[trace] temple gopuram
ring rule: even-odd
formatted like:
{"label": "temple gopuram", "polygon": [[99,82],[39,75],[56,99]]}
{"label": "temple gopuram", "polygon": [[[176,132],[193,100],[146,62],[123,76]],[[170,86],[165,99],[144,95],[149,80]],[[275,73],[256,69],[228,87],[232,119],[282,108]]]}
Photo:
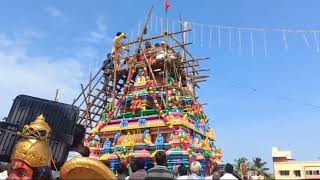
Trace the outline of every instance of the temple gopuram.
{"label": "temple gopuram", "polygon": [[208,76],[199,74],[208,70],[200,68],[199,61],[209,58],[195,58],[186,47],[192,43],[186,41],[186,34],[191,31],[181,20],[181,30],[172,32],[167,29],[156,35],[148,33],[150,12],[145,24],[135,40],[130,41],[125,32],[117,32],[112,50],[108,55],[101,68],[96,74],[90,74],[89,81],[86,86],[81,85],[82,89],[81,93],[72,103],[80,108],[80,114],[78,122],[87,128],[88,136],[85,144],[89,147],[91,152],[90,156],[109,163],[112,170],[121,162],[129,163],[131,157],[143,157],[147,168],[153,164],[153,155],[160,150],[166,151],[168,159],[168,168],[172,169],[175,165],[183,164],[188,167],[190,162],[197,160],[202,164],[202,175],[208,174],[209,169],[220,163],[222,151],[214,145],[216,139],[213,128],[209,127],[209,120],[196,94],[196,90]]}

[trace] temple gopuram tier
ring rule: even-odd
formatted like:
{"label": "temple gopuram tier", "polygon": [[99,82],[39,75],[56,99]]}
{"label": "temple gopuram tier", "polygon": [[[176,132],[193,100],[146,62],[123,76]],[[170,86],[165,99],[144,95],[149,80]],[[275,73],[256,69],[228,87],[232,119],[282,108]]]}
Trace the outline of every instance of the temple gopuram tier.
{"label": "temple gopuram tier", "polygon": [[158,150],[166,151],[168,159],[168,168],[171,169],[176,165],[184,164],[187,168],[192,161],[197,160],[202,164],[203,175],[207,174],[208,170],[219,163],[222,155],[221,149],[215,146],[215,136],[213,128],[209,127],[208,118],[196,94],[196,89],[208,76],[199,74],[208,70],[199,68],[199,61],[209,58],[194,58],[185,46],[192,44],[185,40],[186,34],[191,31],[182,22],[181,30],[174,32],[166,30],[157,35],[149,35],[147,32],[150,13],[141,32],[135,41],[125,41],[128,39],[126,33],[120,32],[115,36],[112,51],[108,55],[101,68],[95,75],[90,75],[89,83],[85,86],[81,85],[83,92],[75,99],[73,104],[79,107],[81,111],[78,123],[82,124],[87,128],[88,136],[85,145],[90,146],[91,156],[103,161],[108,161],[112,170],[121,162],[128,163],[134,157],[143,157],[147,168],[154,164],[153,156]]}

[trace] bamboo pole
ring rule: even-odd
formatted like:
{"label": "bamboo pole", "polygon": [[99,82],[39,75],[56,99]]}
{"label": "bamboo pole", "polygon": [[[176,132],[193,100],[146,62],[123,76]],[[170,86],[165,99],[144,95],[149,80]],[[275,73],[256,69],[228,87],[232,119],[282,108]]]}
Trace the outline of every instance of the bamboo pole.
{"label": "bamboo pole", "polygon": [[59,89],[56,89],[55,94],[54,101],[58,101],[58,99]]}
{"label": "bamboo pole", "polygon": [[[195,58],[196,62],[197,61],[207,60],[211,58]],[[192,58],[191,60],[187,60],[181,63],[188,63],[194,61]]]}
{"label": "bamboo pole", "polygon": [[[141,42],[148,41],[164,37],[165,36],[170,36],[182,33],[192,31],[189,29],[185,30],[184,30],[176,32],[164,32],[163,34],[148,38],[142,39]],[[141,41],[137,40],[136,41],[125,43],[124,42],[123,46],[127,46],[133,44],[139,43]]]}

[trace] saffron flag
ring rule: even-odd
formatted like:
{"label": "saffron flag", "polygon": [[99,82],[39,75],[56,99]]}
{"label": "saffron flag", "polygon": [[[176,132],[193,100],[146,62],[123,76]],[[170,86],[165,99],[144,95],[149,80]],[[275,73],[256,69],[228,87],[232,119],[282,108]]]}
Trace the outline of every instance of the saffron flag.
{"label": "saffron flag", "polygon": [[165,0],[165,4],[164,4],[166,12],[167,12],[168,8],[170,7],[169,0]]}

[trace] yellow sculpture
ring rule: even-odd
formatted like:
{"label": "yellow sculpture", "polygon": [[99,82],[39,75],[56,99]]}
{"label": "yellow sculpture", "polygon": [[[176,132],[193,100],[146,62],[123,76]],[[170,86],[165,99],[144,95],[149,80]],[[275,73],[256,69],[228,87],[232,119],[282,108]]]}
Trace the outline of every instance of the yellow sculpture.
{"label": "yellow sculpture", "polygon": [[187,122],[188,122],[188,115],[186,114],[184,114],[182,118],[182,121]]}
{"label": "yellow sculpture", "polygon": [[147,83],[146,78],[144,75],[139,75],[141,76],[138,76],[134,84],[134,86],[136,86],[137,87],[146,85],[146,81]]}
{"label": "yellow sculpture", "polygon": [[206,150],[210,150],[211,149],[208,138],[207,137],[202,141],[201,146],[202,148]]}
{"label": "yellow sculpture", "polygon": [[35,121],[30,123],[30,125],[25,125],[21,134],[22,138],[17,142],[15,146],[11,157],[11,161],[14,160],[21,160],[27,163],[29,166],[34,167],[51,166],[51,159],[52,155],[48,141],[47,141],[51,132],[51,128],[49,126],[45,121],[44,115],[39,115],[35,120]]}
{"label": "yellow sculpture", "polygon": [[199,139],[196,137],[194,137],[194,145],[200,147],[199,144]]}
{"label": "yellow sculpture", "polygon": [[148,132],[145,136],[144,141],[146,144],[152,144],[151,136]]}
{"label": "yellow sculpture", "polygon": [[125,137],[124,137],[122,142],[120,143],[124,146],[131,147],[135,145],[135,142],[134,135],[131,135],[129,131],[126,136],[125,134]]}
{"label": "yellow sculpture", "polygon": [[148,99],[143,99],[141,104],[141,108],[142,110],[146,110],[148,101],[146,100]]}
{"label": "yellow sculpture", "polygon": [[174,119],[175,119],[174,114],[173,116],[171,112],[169,112],[169,115],[165,118],[167,119],[167,123],[166,124],[170,127],[168,128],[172,128],[173,127]]}
{"label": "yellow sculpture", "polygon": [[79,158],[75,158],[68,161],[61,167],[60,174],[61,179],[107,179],[116,180],[117,178],[110,169],[101,162],[98,160],[90,158],[84,157],[77,157]]}
{"label": "yellow sculpture", "polygon": [[211,127],[208,134],[212,139],[214,136],[214,132],[212,128]]}

